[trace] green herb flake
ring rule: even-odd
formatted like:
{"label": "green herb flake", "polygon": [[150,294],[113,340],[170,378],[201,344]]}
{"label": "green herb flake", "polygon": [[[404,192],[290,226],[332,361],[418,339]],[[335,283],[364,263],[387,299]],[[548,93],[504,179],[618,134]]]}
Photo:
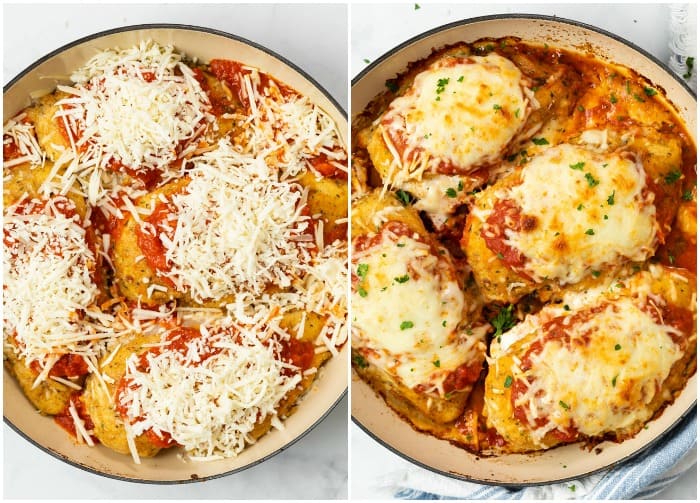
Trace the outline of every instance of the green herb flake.
{"label": "green herb flake", "polygon": [[593,272],[592,270],[592,275],[596,278],[598,278],[600,276],[601,272],[596,270],[594,270]]}
{"label": "green herb flake", "polygon": [[435,367],[439,368],[440,366],[440,360],[438,359],[432,362]]}
{"label": "green herb flake", "polygon": [[580,112],[585,112],[585,108],[581,105],[580,104],[577,106],[577,110]]}
{"label": "green herb flake", "polygon": [[688,80],[691,78],[693,70],[694,64],[694,57],[687,57],[686,60],[686,65],[687,71],[683,76],[684,80]]}
{"label": "green herb flake", "polygon": [[517,108],[514,113],[514,116],[517,118],[519,118],[520,112],[520,108]]}
{"label": "green herb flake", "polygon": [[493,107],[494,110],[501,110],[502,107],[498,104],[494,104]]}
{"label": "green herb flake", "polygon": [[364,369],[369,367],[368,363],[363,356],[362,356],[358,354],[354,354],[352,358],[352,362],[357,366]]}
{"label": "green herb flake", "polygon": [[576,209],[579,211],[581,211],[584,207],[584,206],[581,202],[577,207]]}
{"label": "green herb flake", "polygon": [[621,346],[620,344],[616,344],[614,347],[615,351],[617,351],[621,350]]}
{"label": "green herb flake", "polygon": [[609,218],[609,217],[606,213],[603,217],[604,220],[608,220]]}
{"label": "green herb flake", "polygon": [[563,307],[565,311],[570,311],[571,309],[569,305],[567,304],[566,303]]}
{"label": "green herb flake", "polygon": [[591,235],[591,236],[595,234],[594,230],[589,228],[585,232],[586,235]]}
{"label": "green herb flake", "polygon": [[400,284],[407,282],[410,278],[408,274],[405,274],[405,275],[393,278],[395,279],[393,280]]}
{"label": "green herb flake", "polygon": [[365,64],[369,64],[370,62],[370,60],[366,58],[363,59],[363,60]]}
{"label": "green herb flake", "polygon": [[395,93],[399,90],[399,86],[397,82],[394,80],[390,79],[385,81],[385,85],[391,92]]}
{"label": "green herb flake", "polygon": [[461,82],[459,83],[463,82],[464,78],[464,76],[460,76],[457,80],[457,82]]}
{"label": "green herb flake", "polygon": [[628,78],[626,81],[626,91],[628,95],[631,94],[630,81]]}
{"label": "green herb flake", "polygon": [[610,97],[610,102],[613,104],[617,103],[618,101],[616,96],[614,95],[616,94],[611,94]]}
{"label": "green herb flake", "polygon": [[513,380],[512,376],[508,375],[510,376],[507,376],[504,382],[504,387],[506,388],[510,388],[512,384]]}
{"label": "green herb flake", "polygon": [[679,170],[675,170],[668,173],[666,174],[664,178],[666,184],[672,184],[679,180],[681,178],[682,174]]}
{"label": "green herb flake", "polygon": [[453,198],[457,197],[457,191],[453,188],[447,188],[445,192],[448,197]]}
{"label": "green herb flake", "polygon": [[491,324],[496,330],[493,336],[498,337],[505,332],[514,326],[516,321],[513,315],[513,310],[514,306],[512,304],[505,307],[501,308],[499,312],[494,319],[490,321]]}
{"label": "green herb flake", "polygon": [[618,376],[617,374],[615,377],[614,376],[611,382],[612,383],[612,387],[616,387],[616,384]]}
{"label": "green herb flake", "polygon": [[411,202],[411,198],[410,194],[400,189],[398,190],[397,190],[395,194],[397,198],[404,206],[408,206]]}
{"label": "green herb flake", "polygon": [[447,325],[447,320],[443,320],[442,323],[442,327],[446,327]]}
{"label": "green herb flake", "polygon": [[360,297],[364,298],[368,296],[368,293],[364,288],[360,287],[358,289],[358,293],[360,296]]}
{"label": "green herb flake", "polygon": [[569,167],[574,170],[583,170],[584,165],[585,167],[585,163],[584,161],[580,161],[580,162],[574,164],[570,164]]}
{"label": "green herb flake", "polygon": [[400,330],[404,330],[409,329],[414,327],[414,323],[411,321],[402,321],[400,325]]}
{"label": "green herb flake", "polygon": [[504,255],[500,252],[497,254],[497,258],[501,260],[504,260]]}
{"label": "green herb flake", "polygon": [[594,187],[600,183],[600,181],[595,179],[593,175],[590,173],[588,171],[585,175],[585,177],[588,183],[589,187]]}
{"label": "green herb flake", "polygon": [[642,103],[646,101],[640,95],[636,93],[634,93],[633,96],[635,100]]}
{"label": "green herb flake", "polygon": [[613,205],[615,204],[615,189],[612,194],[607,198],[607,204],[612,206]]}
{"label": "green herb flake", "polygon": [[406,245],[406,243],[400,242],[399,244],[398,242],[396,246],[399,247],[405,247]]}
{"label": "green herb flake", "polygon": [[569,485],[569,490],[573,492],[575,492],[576,488],[576,486],[575,485],[571,485],[570,487]]}
{"label": "green herb flake", "polygon": [[561,400],[559,401],[559,405],[563,408],[567,410],[570,409],[570,406]]}
{"label": "green herb flake", "polygon": [[548,145],[549,143],[547,139],[545,138],[533,138],[532,141],[534,144],[539,145]]}
{"label": "green herb flake", "polygon": [[650,87],[646,87],[644,88],[644,92],[647,96],[651,97],[656,95],[657,94],[658,94],[656,90]]}
{"label": "green herb flake", "polygon": [[357,276],[361,278],[365,277],[368,271],[369,265],[368,267],[368,264],[361,263],[363,264],[358,264],[357,271]]}
{"label": "green herb flake", "polygon": [[682,195],[682,199],[685,201],[692,201],[693,199],[693,195],[691,190],[684,190]]}
{"label": "green herb flake", "polygon": [[419,4],[415,3],[414,6],[414,10],[419,10],[421,8]]}
{"label": "green herb flake", "polygon": [[675,261],[675,256],[669,253],[668,256],[669,263],[670,265],[674,265]]}

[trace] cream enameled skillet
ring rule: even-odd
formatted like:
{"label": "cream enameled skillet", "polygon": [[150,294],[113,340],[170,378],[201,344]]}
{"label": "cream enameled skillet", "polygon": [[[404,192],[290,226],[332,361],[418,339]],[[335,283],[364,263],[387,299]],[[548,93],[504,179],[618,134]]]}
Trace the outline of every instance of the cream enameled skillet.
{"label": "cream enameled skillet", "polygon": [[[39,415],[22,393],[15,380],[5,370],[3,387],[4,397],[4,419],[15,431],[46,452],[70,464],[101,475],[138,482],[159,483],[178,483],[204,480],[234,473],[262,462],[293,444],[320,422],[346,394],[348,380],[348,345],[320,370],[318,378],[293,415],[287,420],[283,431],[273,430],[235,458],[202,463],[185,462],[174,448],[153,458],[142,459],[142,465],[135,465],[130,456],[122,455],[101,446],[93,448],[76,445],[70,436],[57,426],[51,418]],[[181,25],[138,25],[98,33],[71,43],[45,56],[27,68],[4,87],[4,122],[30,104],[31,97],[51,92],[58,83],[66,83],[67,77],[100,50],[117,47],[129,47],[143,40],[151,39],[161,44],[170,44],[188,56],[206,62],[215,58],[237,60],[258,68],[293,88],[326,111],[338,125],[342,138],[347,138],[347,118],[343,109],[322,87],[295,65],[273,52],[255,43],[233,35],[205,28]]]}
{"label": "cream enameled skillet", "polygon": [[[663,441],[665,435],[695,407],[697,392],[697,376],[693,376],[677,399],[635,437],[619,444],[605,441],[592,450],[584,450],[580,444],[569,445],[534,454],[514,454],[495,457],[481,457],[454,446],[448,442],[416,431],[394,413],[376,393],[353,372],[351,384],[352,416],[355,423],[384,446],[417,465],[451,477],[484,483],[511,486],[533,485],[577,478],[609,467],[642,453],[657,441]],[[471,42],[485,37],[496,38],[511,36],[560,48],[595,54],[598,58],[632,68],[663,90],[685,123],[689,132],[696,138],[696,98],[690,89],[663,64],[643,50],[613,34],[583,23],[544,16],[514,14],[481,17],[460,21],[436,28],[410,39],[380,57],[353,79],[351,94],[351,118],[361,113],[370,100],[385,90],[385,82],[404,71],[409,63],[428,57],[433,49],[460,42]]]}

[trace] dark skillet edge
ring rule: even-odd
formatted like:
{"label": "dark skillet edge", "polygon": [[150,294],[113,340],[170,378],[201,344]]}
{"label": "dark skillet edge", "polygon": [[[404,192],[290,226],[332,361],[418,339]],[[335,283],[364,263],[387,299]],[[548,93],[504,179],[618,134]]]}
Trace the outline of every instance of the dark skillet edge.
{"label": "dark skillet edge", "polygon": [[533,14],[499,14],[482,16],[455,21],[429,30],[415,36],[391,49],[362,69],[351,81],[352,86],[356,85],[368,72],[403,49],[421,40],[446,30],[461,26],[466,26],[484,21],[518,19],[524,19],[559,22],[596,32],[630,47],[653,62],[667,73],[675,80],[692,96],[697,100],[697,95],[682,78],[673,72],[668,65],[662,62],[658,58],[635,44],[620,36],[601,28],[582,22],[570,19],[553,16]]}
{"label": "dark skillet edge", "polygon": [[[219,30],[191,25],[160,23],[151,23],[125,26],[100,32],[86,36],[62,46],[37,60],[22,71],[3,87],[3,94],[7,91],[28,73],[47,60],[56,56],[65,51],[83,43],[91,41],[98,38],[123,32],[156,29],[172,29],[202,32],[231,39],[253,47],[280,61],[300,74],[327,98],[343,117],[347,120],[348,114],[344,107],[322,86],[304,70],[276,52],[248,39]],[[234,474],[255,466],[286,450],[304,437],[323,421],[348,394],[348,386],[329,408],[311,425],[301,434],[275,451],[262,458],[241,467],[225,472],[207,477],[158,481],[133,478],[106,473],[73,460],[47,447],[41,445],[27,435],[3,414],[3,420],[11,429],[36,447],[57,459],[87,472],[113,479],[128,482],[145,484],[162,485],[184,484],[205,481],[223,477]],[[347,138],[341,138],[345,142]]]}
{"label": "dark skillet edge", "polygon": [[[367,73],[405,48],[417,42],[446,30],[485,21],[517,19],[524,19],[559,22],[589,30],[604,35],[633,49],[653,62],[673,78],[686,91],[697,101],[697,95],[682,78],[673,72],[668,66],[653,55],[631,42],[615,34],[601,28],[575,20],[553,16],[533,14],[521,14],[514,13],[481,16],[452,22],[426,31],[413,37],[391,49],[362,69],[351,81],[351,86],[355,86]],[[374,434],[352,414],[352,421],[374,440],[387,449],[409,462],[437,474],[464,481],[516,489],[520,488],[573,481],[619,465],[637,456],[641,455],[656,445],[664,438],[696,407],[697,399],[665,430],[647,444],[626,456],[614,462],[600,468],[575,476],[542,482],[524,483],[502,482],[478,479],[455,473],[442,471],[414,459],[390,445]]]}
{"label": "dark skillet edge", "polygon": [[47,60],[56,56],[63,52],[76,46],[105,36],[126,32],[154,29],[171,29],[202,32],[234,40],[255,48],[277,59],[300,74],[322,93],[337,109],[347,120],[347,113],[345,109],[329,92],[304,70],[297,65],[278,53],[262,45],[240,36],[210,28],[192,25],[160,23],[151,23],[126,26],[107,30],[83,37],[60,47],[37,60],[22,71],[3,87],[3,93],[7,92],[13,85],[28,73]]}
{"label": "dark skillet edge", "polygon": [[697,405],[696,399],[684,413],[680,416],[660,434],[644,446],[622,458],[602,467],[574,476],[546,481],[517,483],[513,482],[503,482],[481,479],[451,472],[442,471],[414,459],[390,445],[376,435],[352,414],[352,420],[361,430],[385,448],[398,456],[411,463],[436,474],[463,481],[493,486],[499,486],[511,489],[517,489],[579,480],[583,478],[617,466],[645,453],[668,436],[677,425],[687,418]]}
{"label": "dark skillet edge", "polygon": [[[207,481],[235,474],[258,465],[284,451],[292,446],[307,435],[325,419],[348,394],[348,389],[346,388],[336,401],[311,425],[303,432],[295,438],[275,451],[265,456],[246,465],[221,473],[204,477],[194,477],[186,479],[160,480],[150,480],[134,478],[103,472],[73,460],[49,448],[38,443],[26,434],[5,416],[3,416],[4,422],[14,431],[36,447],[55,458],[61,461],[87,472],[108,478],[127,482],[154,485],[167,485],[184,484]],[[196,471],[196,465],[193,465],[192,471]]]}

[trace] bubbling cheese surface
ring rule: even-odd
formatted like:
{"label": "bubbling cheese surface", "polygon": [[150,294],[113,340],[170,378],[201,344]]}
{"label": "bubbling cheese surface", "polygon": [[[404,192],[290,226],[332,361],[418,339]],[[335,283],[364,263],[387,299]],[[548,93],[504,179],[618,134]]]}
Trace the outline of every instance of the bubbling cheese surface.
{"label": "bubbling cheese surface", "polygon": [[507,243],[525,257],[525,271],[538,281],[546,279],[558,280],[560,284],[576,283],[600,268],[621,261],[643,261],[653,255],[657,241],[658,226],[653,193],[647,190],[646,175],[642,164],[618,153],[600,154],[578,146],[563,144],[547,150],[532,159],[520,173],[520,183],[498,194],[497,199],[507,199],[513,201],[521,214],[534,217],[537,222],[533,230],[506,230]]}
{"label": "bubbling cheese surface", "polygon": [[444,380],[451,371],[467,361],[476,361],[484,355],[485,347],[476,335],[472,337],[459,334],[465,308],[465,299],[450,263],[432,252],[429,245],[407,236],[398,237],[385,229],[381,242],[367,250],[354,252],[355,267],[367,271],[352,297],[354,322],[353,327],[361,345],[375,351],[367,358],[386,371],[392,373],[405,385],[410,388],[420,385],[426,386],[428,391],[440,391]]}
{"label": "bubbling cheese surface", "polygon": [[[385,128],[387,146],[394,156],[398,169],[394,182],[400,182],[410,178],[411,173],[437,172],[442,164],[450,165],[454,171],[465,173],[497,161],[509,143],[521,130],[533,105],[527,96],[521,71],[509,59],[494,54],[483,57],[473,56],[466,58],[444,57],[417,75],[412,85],[404,94],[393,101],[381,121],[381,127]],[[405,143],[405,149],[397,149],[397,144]]]}
{"label": "bubbling cheese surface", "polygon": [[[529,423],[526,427],[534,442],[539,442],[547,433],[557,429],[564,431],[572,424],[583,435],[595,437],[611,431],[624,429],[647,419],[654,412],[647,407],[669,374],[674,363],[682,357],[682,350],[672,339],[681,333],[675,328],[658,322],[647,312],[639,307],[639,301],[629,297],[623,297],[610,301],[599,297],[597,301],[566,311],[560,308],[547,308],[537,315],[529,317],[491,345],[491,357],[497,365],[503,356],[510,355],[513,363],[510,371],[513,381],[524,380],[527,390],[516,398],[514,406],[523,408]],[[560,318],[566,332],[566,339],[543,330],[545,321]],[[498,430],[503,413],[492,409],[495,404],[487,399],[485,407],[490,421]],[[540,343],[542,350],[530,352],[531,368],[524,370],[521,360],[527,350]],[[546,424],[536,426],[537,418],[547,418]],[[579,313],[586,313],[582,318],[575,318]],[[524,346],[518,341],[527,341]]]}

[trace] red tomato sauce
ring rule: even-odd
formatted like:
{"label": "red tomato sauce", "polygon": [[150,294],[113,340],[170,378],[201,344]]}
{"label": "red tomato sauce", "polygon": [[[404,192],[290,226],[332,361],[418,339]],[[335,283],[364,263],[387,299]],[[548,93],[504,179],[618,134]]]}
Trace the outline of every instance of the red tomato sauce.
{"label": "red tomato sauce", "polygon": [[[212,59],[209,65],[209,70],[220,80],[226,82],[229,87],[246,109],[250,107],[249,101],[245,84],[245,76],[253,74],[253,70],[244,67],[242,63],[236,61],[219,59]],[[298,93],[291,88],[277,81],[265,73],[258,71],[259,81],[257,85],[251,81],[251,85],[256,86],[255,90],[260,94],[264,94],[264,89],[269,87],[273,82],[279,90],[282,96],[287,97],[298,96]]]}
{"label": "red tomato sauce", "polygon": [[166,249],[159,237],[160,233],[164,232],[161,226],[164,224],[174,227],[176,221],[168,219],[173,213],[172,205],[168,203],[158,202],[151,214],[142,220],[152,225],[156,230],[156,235],[153,235],[138,226],[136,232],[138,246],[141,250],[147,263],[159,276],[163,283],[172,288],[175,286],[173,282],[163,274],[171,270],[171,266],[166,257]]}
{"label": "red tomato sauce", "polygon": [[517,232],[526,229],[532,225],[531,220],[533,217],[524,216],[512,200],[505,199],[496,202],[492,211],[481,230],[481,235],[489,249],[499,256],[499,259],[511,269],[526,278],[531,279],[527,274],[522,271],[525,265],[526,258],[517,250],[506,243],[507,238],[506,233],[508,229]]}
{"label": "red tomato sauce", "polygon": [[[85,375],[89,373],[89,368],[82,356],[70,353],[62,355],[49,372],[49,376],[62,377],[76,377]],[[30,364],[30,368],[38,374],[43,370],[42,367],[38,361],[34,361]]]}
{"label": "red tomato sauce", "polygon": [[443,389],[445,393],[463,390],[472,385],[477,381],[481,373],[483,365],[481,362],[473,362],[462,364],[448,374],[447,378],[443,381]]}
{"label": "red tomato sauce", "polygon": [[[76,439],[78,436],[72,416],[69,411],[70,403],[71,401],[74,405],[79,418],[83,420],[84,426],[88,432],[94,430],[94,424],[86,410],[85,406],[82,400],[82,391],[75,391],[70,396],[69,403],[63,411],[53,417],[54,421],[63,429]],[[95,436],[91,435],[92,441],[97,444],[99,441]]]}
{"label": "red tomato sauce", "polygon": [[[313,168],[313,169],[320,173],[323,177],[347,180],[347,171],[343,170],[331,163],[326,154],[321,154],[309,160]],[[335,161],[341,163],[345,161]]]}

